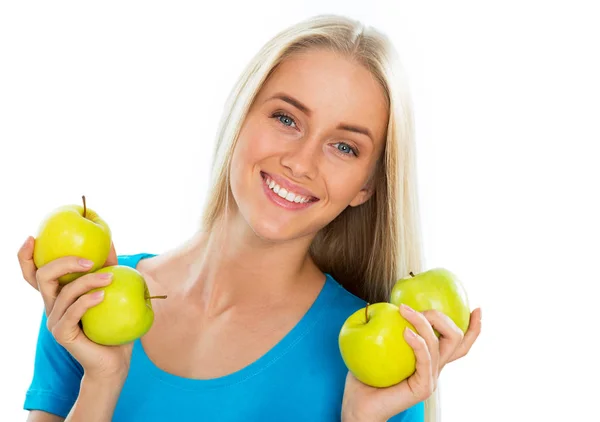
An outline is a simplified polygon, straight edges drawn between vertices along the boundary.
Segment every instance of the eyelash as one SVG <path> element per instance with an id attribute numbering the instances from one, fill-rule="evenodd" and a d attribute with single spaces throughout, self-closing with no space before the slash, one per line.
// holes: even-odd
<path id="1" fill-rule="evenodd" d="M 295 125 L 296 123 L 295 121 L 292 117 L 285 113 L 281 112 L 275 112 L 271 117 L 275 119 L 282 125 L 288 128 L 292 127 L 282 123 L 280 119 L 281 117 L 285 117 L 291 120 Z M 339 144 L 345 145 L 349 148 L 351 152 L 355 157 L 359 157 L 359 153 L 358 149 L 344 142 L 340 142 L 335 145 L 341 145 Z M 336 149 L 338 154 L 345 156 L 349 155 L 349 154 L 343 152 L 337 148 Z"/>

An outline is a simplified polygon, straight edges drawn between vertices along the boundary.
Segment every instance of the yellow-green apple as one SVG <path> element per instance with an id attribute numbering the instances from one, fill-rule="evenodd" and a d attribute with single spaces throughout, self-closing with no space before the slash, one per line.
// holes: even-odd
<path id="1" fill-rule="evenodd" d="M 56 208 L 45 217 L 40 225 L 35 239 L 33 259 L 35 264 L 38 268 L 58 258 L 68 256 L 75 256 L 93 261 L 93 266 L 86 272 L 77 272 L 64 275 L 59 278 L 59 283 L 64 285 L 87 273 L 96 271 L 104 265 L 109 255 L 111 247 L 111 231 L 107 223 L 94 211 L 86 207 L 85 197 L 82 197 L 84 206 L 76 205 L 67 205 Z"/>
<path id="2" fill-rule="evenodd" d="M 419 312 L 427 310 L 436 310 L 445 314 L 465 333 L 468 328 L 470 320 L 470 310 L 466 290 L 456 275 L 444 268 L 434 268 L 414 275 L 411 271 L 409 276 L 398 280 L 393 287 L 390 297 L 390 302 L 398 306 L 403 303 Z M 440 336 L 439 331 L 435 330 L 436 336 Z"/>
<path id="3" fill-rule="evenodd" d="M 154 319 L 154 313 L 151 300 L 158 298 L 166 298 L 166 296 L 157 296 L 151 297 L 145 280 L 141 273 L 132 267 L 120 265 L 113 265 L 98 270 L 94 273 L 112 273 L 113 277 L 111 282 L 108 286 L 92 289 L 89 293 L 104 289 L 104 299 L 98 304 L 88 309 L 83 315 L 81 320 L 83 331 L 88 338 L 96 343 L 103 345 L 119 345 L 128 343 L 142 337 L 152 326 Z"/>
<path id="4" fill-rule="evenodd" d="M 416 332 L 414 326 L 405 319 L 396 305 L 384 302 L 369 305 L 355 312 L 348 317 L 341 328 L 338 341 L 342 358 L 349 371 L 361 382 L 372 387 L 386 387 L 397 384 L 413 374 L 416 368 L 416 357 L 414 351 L 404 338 L 404 332 L 407 327 Z"/>

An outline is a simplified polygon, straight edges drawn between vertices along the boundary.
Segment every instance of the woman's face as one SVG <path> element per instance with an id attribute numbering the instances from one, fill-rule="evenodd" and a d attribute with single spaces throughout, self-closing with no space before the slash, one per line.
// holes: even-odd
<path id="1" fill-rule="evenodd" d="M 366 68 L 329 51 L 314 50 L 284 61 L 271 75 L 256 98 L 241 130 L 231 163 L 231 183 L 232 193 L 240 214 L 259 237 L 275 241 L 280 241 L 312 236 L 329 223 L 347 207 L 360 205 L 369 198 L 370 190 L 367 184 L 383 147 L 388 118 L 388 112 L 382 88 Z"/>

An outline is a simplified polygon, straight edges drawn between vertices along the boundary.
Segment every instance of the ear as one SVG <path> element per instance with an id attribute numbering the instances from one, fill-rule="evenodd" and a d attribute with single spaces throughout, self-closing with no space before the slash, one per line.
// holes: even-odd
<path id="1" fill-rule="evenodd" d="M 374 191 L 374 183 L 372 182 L 372 178 L 370 178 L 366 185 L 360 190 L 350 203 L 349 206 L 355 207 L 361 205 L 370 199 Z"/>

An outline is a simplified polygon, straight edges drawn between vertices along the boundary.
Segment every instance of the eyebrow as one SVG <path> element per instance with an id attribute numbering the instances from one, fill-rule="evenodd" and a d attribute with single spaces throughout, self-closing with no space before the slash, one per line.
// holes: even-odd
<path id="1" fill-rule="evenodd" d="M 281 100 L 290 104 L 309 116 L 309 118 L 312 114 L 312 111 L 306 106 L 302 103 L 296 99 L 288 95 L 281 93 L 277 93 L 267 100 L 268 101 L 275 99 Z M 343 130 L 353 132 L 365 135 L 373 142 L 373 137 L 369 129 L 363 127 L 345 124 L 343 123 L 337 126 L 337 130 Z"/>

